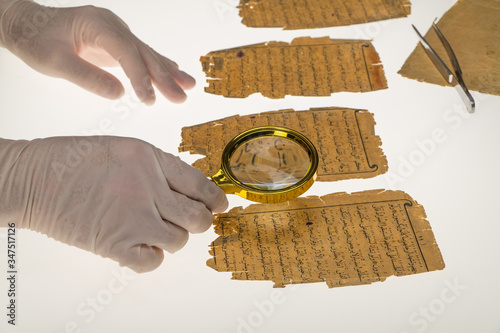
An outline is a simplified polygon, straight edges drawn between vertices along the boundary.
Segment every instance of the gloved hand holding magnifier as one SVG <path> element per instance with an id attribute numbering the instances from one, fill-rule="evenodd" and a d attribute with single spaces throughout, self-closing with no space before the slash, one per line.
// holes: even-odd
<path id="1" fill-rule="evenodd" d="M 222 154 L 221 163 L 221 168 L 211 179 L 223 189 L 226 194 L 235 194 L 250 200 L 263 203 L 275 203 L 289 201 L 299 196 L 309 189 L 315 181 L 318 164 L 318 153 L 310 140 L 299 132 L 287 128 L 271 126 L 253 128 L 238 135 L 227 144 Z"/>

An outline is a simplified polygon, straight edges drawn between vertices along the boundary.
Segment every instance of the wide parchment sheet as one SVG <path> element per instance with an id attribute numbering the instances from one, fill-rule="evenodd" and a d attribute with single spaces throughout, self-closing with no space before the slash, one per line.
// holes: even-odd
<path id="1" fill-rule="evenodd" d="M 226 145 L 233 137 L 246 130 L 261 126 L 278 126 L 285 127 L 298 131 L 310 139 L 317 149 L 319 157 L 319 164 L 317 174 L 317 181 L 332 181 L 357 178 L 369 178 L 387 172 L 387 158 L 382 151 L 380 138 L 374 134 L 374 122 L 373 114 L 365 110 L 358 110 L 345 108 L 332 107 L 328 108 L 313 108 L 307 111 L 295 111 L 291 109 L 267 112 L 243 116 L 238 115 L 198 125 L 182 128 L 182 141 L 178 150 L 207 156 L 194 162 L 193 166 L 203 171 L 207 177 L 213 176 L 220 169 L 222 153 Z"/>
<path id="2" fill-rule="evenodd" d="M 411 4 L 409 0 L 352 0 L 348 1 L 342 0 L 297 0 L 293 1 L 273 0 L 240 0 L 240 16 L 243 17 L 242 23 L 250 27 L 282 27 L 285 29 L 305 29 L 349 25 L 376 21 L 394 18 L 405 17 L 410 14 L 411 8 Z"/>
<path id="3" fill-rule="evenodd" d="M 227 97 L 244 98 L 252 94 L 260 92 L 263 96 L 271 98 L 282 98 L 287 95 L 300 96 L 329 96 L 335 92 L 365 92 L 388 88 L 382 65 L 378 54 L 369 40 L 336 40 L 325 37 L 318 38 L 302 37 L 293 40 L 290 44 L 283 42 L 270 42 L 211 52 L 200 59 L 209 85 L 204 88 L 206 92 Z"/>
<path id="4" fill-rule="evenodd" d="M 460 0 L 438 21 L 437 25 L 451 45 L 459 61 L 465 83 L 470 90 L 496 95 L 500 95 L 500 0 Z M 419 43 L 398 73 L 405 77 L 439 85 L 448 85 Z M 435 31 L 431 28 L 424 37 L 453 71 L 448 57 Z"/>
<path id="5" fill-rule="evenodd" d="M 373 190 L 351 194 L 337 193 L 319 197 L 300 198 L 284 204 L 255 204 L 244 209 L 237 207 L 226 213 L 216 215 L 214 222 L 215 232 L 220 236 L 211 245 L 210 253 L 213 257 L 206 262 L 208 266 L 220 272 L 233 272 L 232 278 L 238 280 L 262 280 L 273 281 L 276 287 L 283 287 L 288 284 L 297 284 L 317 282 L 326 282 L 329 288 L 372 283 L 394 275 L 401 276 L 443 269 L 445 265 L 422 206 L 405 193 L 400 191 Z"/>

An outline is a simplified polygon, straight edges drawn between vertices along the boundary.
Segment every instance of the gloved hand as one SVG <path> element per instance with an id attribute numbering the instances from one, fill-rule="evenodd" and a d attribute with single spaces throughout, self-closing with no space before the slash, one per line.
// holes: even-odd
<path id="1" fill-rule="evenodd" d="M 107 98 L 114 99 L 121 97 L 124 93 L 124 88 L 118 79 L 97 66 L 121 66 L 128 77 L 139 99 L 147 105 L 153 104 L 155 100 L 154 84 L 163 95 L 172 102 L 181 103 L 187 98 L 183 90 L 193 88 L 196 82 L 191 76 L 179 70 L 177 64 L 156 52 L 133 35 L 126 24 L 117 16 L 108 10 L 91 6 L 68 8 L 52 8 L 39 5 L 29 0 L 18 0 L 9 6 L 4 4 L 4 13 L 0 12 L 3 17 L 0 21 L 0 45 L 5 47 L 34 69 L 47 75 L 66 79 L 91 92 Z M 0 0 L 5 4 L 7 0 Z"/>
<path id="2" fill-rule="evenodd" d="M 178 157 L 165 153 L 149 144 L 138 139 L 115 137 L 56 137 L 29 141 L 16 141 L 0 139 L 0 226 L 5 227 L 13 221 L 17 228 L 26 228 L 40 232 L 60 241 L 112 259 L 141 273 L 157 268 L 163 260 L 163 250 L 174 252 L 183 247 L 188 239 L 188 233 L 198 233 L 208 230 L 213 220 L 212 212 L 223 212 L 227 207 L 226 195 L 198 170 L 181 161 Z"/>

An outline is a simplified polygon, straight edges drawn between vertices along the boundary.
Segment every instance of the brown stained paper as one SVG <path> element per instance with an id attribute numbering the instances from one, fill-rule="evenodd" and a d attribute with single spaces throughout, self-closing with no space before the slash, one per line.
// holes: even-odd
<path id="1" fill-rule="evenodd" d="M 382 20 L 401 17 L 405 17 L 410 14 L 411 8 L 411 4 L 409 0 L 357 0 L 353 1 L 337 0 L 297 0 L 293 1 L 273 0 L 241 0 L 239 6 L 240 12 L 240 16 L 243 17 L 242 23 L 250 27 L 282 27 L 285 29 L 305 29 L 348 25 Z"/>
<path id="2" fill-rule="evenodd" d="M 220 236 L 211 245 L 210 254 L 214 257 L 208 260 L 207 265 L 220 272 L 233 272 L 232 278 L 238 280 L 262 280 L 273 281 L 276 287 L 283 287 L 288 284 L 324 282 L 330 287 L 366 284 L 384 280 L 391 275 L 401 276 L 443 269 L 445 265 L 423 208 L 408 195 L 400 191 L 375 190 L 351 194 L 337 193 L 319 197 L 299 198 L 288 203 L 278 204 L 255 204 L 244 209 L 237 207 L 226 213 L 216 215 L 214 222 L 215 232 Z"/>
<path id="3" fill-rule="evenodd" d="M 319 38 L 302 37 L 294 39 L 290 44 L 282 42 L 271 42 L 212 52 L 201 58 L 203 69 L 208 78 L 209 87 L 204 88 L 206 92 L 227 97 L 233 97 L 244 98 L 254 93 L 260 92 L 263 96 L 271 98 L 282 98 L 287 95 L 300 96 L 329 96 L 334 92 L 346 91 L 351 92 L 364 92 L 388 88 L 382 65 L 378 55 L 370 41 L 362 40 L 332 40 L 327 37 Z"/>
<path id="4" fill-rule="evenodd" d="M 319 154 L 318 181 L 333 181 L 345 179 L 374 177 L 387 171 L 387 160 L 380 147 L 381 139 L 373 133 L 375 122 L 372 114 L 365 110 L 359 110 L 333 107 L 329 108 L 313 108 L 307 111 L 282 110 L 244 116 L 237 115 L 203 124 L 182 128 L 182 141 L 178 151 L 205 155 L 205 157 L 196 161 L 192 165 L 201 170 L 209 177 L 214 175 L 220 169 L 222 152 L 229 141 L 243 131 L 260 126 L 280 126 L 296 130 L 310 139 L 315 146 Z"/>
<path id="5" fill-rule="evenodd" d="M 500 95 L 500 0 L 460 0 L 436 23 L 451 45 L 459 61 L 465 83 L 470 90 L 496 95 Z M 439 85 L 448 85 L 425 52 L 423 48 L 419 43 L 398 73 L 405 77 Z M 426 39 L 450 68 L 454 70 L 445 51 L 433 28 L 425 35 Z"/>

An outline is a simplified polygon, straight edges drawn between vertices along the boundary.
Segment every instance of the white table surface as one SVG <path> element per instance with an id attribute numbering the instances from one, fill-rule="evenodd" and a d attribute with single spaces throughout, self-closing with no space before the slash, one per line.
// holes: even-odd
<path id="1" fill-rule="evenodd" d="M 476 93 L 477 111 L 473 116 L 466 113 L 454 88 L 436 86 L 403 78 L 396 73 L 418 42 L 411 23 L 425 32 L 436 17 L 440 17 L 454 4 L 454 0 L 413 0 L 412 14 L 407 18 L 355 26 L 293 31 L 248 28 L 241 24 L 234 0 L 203 0 L 163 1 L 148 0 L 139 2 L 97 1 L 92 4 L 110 9 L 120 16 L 142 40 L 177 62 L 197 79 L 197 85 L 183 105 L 174 105 L 160 97 L 152 108 L 138 103 L 126 81 L 127 94 L 119 101 L 104 100 L 64 81 L 43 76 L 0 48 L 0 137 L 14 139 L 98 133 L 102 120 L 111 122 L 112 128 L 103 134 L 141 138 L 168 152 L 177 153 L 182 127 L 237 114 L 242 115 L 289 108 L 305 110 L 311 107 L 338 106 L 367 109 L 375 114 L 376 132 L 381 138 L 391 174 L 398 177 L 396 183 L 384 175 L 369 179 L 315 184 L 307 194 L 322 195 L 334 192 L 352 192 L 382 188 L 403 190 L 424 206 L 446 264 L 445 270 L 410 276 L 389 278 L 385 282 L 362 286 L 329 289 L 322 283 L 274 289 L 272 282 L 231 280 L 231 273 L 219 273 L 207 267 L 208 245 L 217 237 L 212 230 L 192 237 L 184 249 L 173 255 L 167 254 L 161 267 L 150 273 L 138 275 L 109 260 L 55 241 L 29 230 L 20 230 L 18 234 L 18 310 L 16 327 L 7 324 L 7 272 L 6 229 L 0 230 L 0 310 L 0 332 L 319 332 L 381 332 L 385 333 L 442 332 L 500 332 L 500 289 L 497 284 L 500 273 L 500 229 L 498 213 L 500 118 L 500 98 Z M 372 39 L 385 68 L 389 89 L 367 93 L 337 93 L 329 97 L 289 97 L 272 101 L 257 94 L 245 99 L 229 99 L 205 93 L 202 88 L 207 84 L 198 58 L 210 51 L 273 40 L 288 41 L 301 36 Z M 422 142 L 428 142 L 435 130 L 441 130 L 446 138 L 425 152 L 420 147 Z M 51 5 L 78 6 L 88 2 L 73 0 L 52 0 Z M 250 204 L 244 200 L 230 196 L 230 207 Z M 182 152 L 181 158 L 189 163 L 197 158 Z M 120 69 L 112 69 L 120 79 L 126 78 Z"/>

